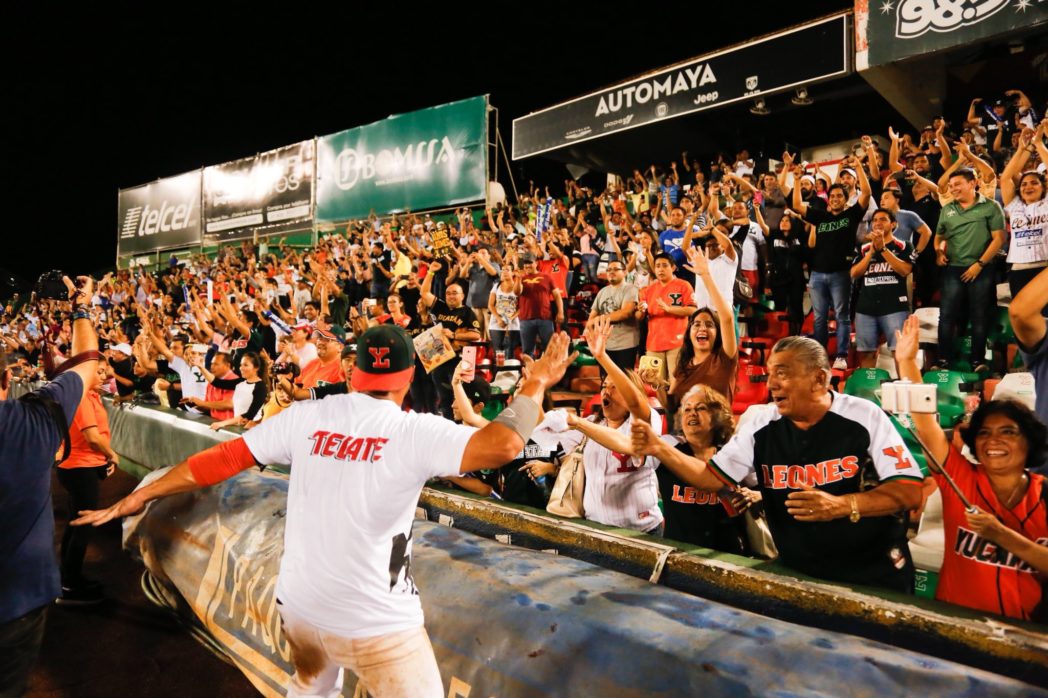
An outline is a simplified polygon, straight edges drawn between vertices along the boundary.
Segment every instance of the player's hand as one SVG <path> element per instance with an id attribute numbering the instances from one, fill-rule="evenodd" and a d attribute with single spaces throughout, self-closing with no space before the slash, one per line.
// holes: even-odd
<path id="1" fill-rule="evenodd" d="M 904 322 L 902 330 L 896 330 L 896 339 L 895 358 L 897 362 L 908 361 L 915 361 L 919 347 L 919 318 L 915 315 L 910 315 Z"/>
<path id="2" fill-rule="evenodd" d="M 530 365 L 528 376 L 529 380 L 533 379 L 541 381 L 547 389 L 555 385 L 563 376 L 567 368 L 578 357 L 578 352 L 569 352 L 570 346 L 570 338 L 567 333 L 562 331 L 554 334 L 551 338 L 541 358 Z"/>
<path id="3" fill-rule="evenodd" d="M 142 511 L 146 502 L 137 491 L 132 493 L 109 508 L 101 510 L 82 510 L 78 512 L 79 517 L 69 523 L 75 526 L 91 525 L 97 527 L 113 519 L 133 515 Z"/>
<path id="4" fill-rule="evenodd" d="M 800 491 L 791 492 L 786 499 L 787 512 L 797 520 L 805 522 L 820 522 L 833 520 L 850 514 L 851 508 L 846 498 L 833 495 L 805 484 Z"/>

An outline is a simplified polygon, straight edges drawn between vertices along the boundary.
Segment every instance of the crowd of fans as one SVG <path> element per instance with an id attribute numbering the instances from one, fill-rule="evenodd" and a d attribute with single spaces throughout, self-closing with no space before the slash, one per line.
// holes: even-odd
<path id="1" fill-rule="evenodd" d="M 119 402 L 156 403 L 210 420 L 212 429 L 253 426 L 302 401 L 350 391 L 358 336 L 371 325 L 394 324 L 416 339 L 436 326 L 455 356 L 434 367 L 417 355 L 409 408 L 480 426 L 512 398 L 513 385 L 558 329 L 568 330 L 583 354 L 561 396 L 550 394 L 544 419 L 518 458 L 498 470 L 452 479 L 450 484 L 483 495 L 544 509 L 561 460 L 578 451 L 586 468 L 586 518 L 738 554 L 771 555 L 753 532 L 769 528 L 783 563 L 812 576 L 913 591 L 913 567 L 906 544 L 906 525 L 922 507 L 921 473 L 893 441 L 894 428 L 876 405 L 833 392 L 830 381 L 876 365 L 881 345 L 897 350 L 900 374 L 918 380 L 915 309 L 939 307 L 937 346 L 926 348 L 924 369 L 953 368 L 985 378 L 1008 370 L 1003 357 L 987 359 L 1000 282 L 1008 282 L 1018 346 L 1040 388 L 1046 365 L 1042 308 L 1048 287 L 1048 202 L 1045 196 L 1046 128 L 1026 95 L 1012 90 L 991 104 L 976 100 L 957 125 L 940 118 L 920 132 L 865 136 L 835 168 L 802 163 L 795 152 L 759 164 L 744 150 L 703 165 L 687 153 L 664 169 L 654 165 L 598 190 L 566 180 L 562 197 L 534 186 L 517 200 L 482 211 L 459 210 L 445 222 L 413 213 L 356 221 L 325 232 L 310 249 L 246 241 L 170 263 L 164 270 L 122 269 L 96 283 L 89 313 L 101 339 L 103 390 Z M 1048 572 L 1043 478 L 1030 470 L 1044 467 L 1048 390 L 1038 390 L 1036 416 L 1018 404 L 980 406 L 964 432 L 971 457 L 966 459 L 924 418 L 917 425 L 952 475 L 987 484 L 975 514 L 946 504 L 947 547 L 962 528 L 992 542 L 988 557 L 1002 574 L 974 592 L 957 584 L 974 557 L 946 554 L 940 598 L 1020 618 L 1045 618 L 1035 571 Z M 57 304 L 15 297 L 3 307 L 0 335 L 16 379 L 42 378 L 44 352 L 69 355 L 71 316 Z M 73 465 L 99 467 L 118 462 L 95 400 L 85 403 L 87 439 Z M 817 482 L 768 469 L 807 466 L 820 422 L 828 445 L 854 436 Z M 63 585 L 84 598 L 82 539 L 63 545 Z M 774 346 L 758 341 L 773 306 L 786 338 Z M 757 372 L 768 384 L 758 400 L 739 384 Z M 566 397 L 575 409 L 552 409 Z"/>

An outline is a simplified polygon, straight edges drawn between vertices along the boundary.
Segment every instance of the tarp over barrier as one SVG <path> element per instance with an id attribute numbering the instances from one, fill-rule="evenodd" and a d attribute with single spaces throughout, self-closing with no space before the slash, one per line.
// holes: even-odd
<path id="1" fill-rule="evenodd" d="M 508 696 L 591 696 L 770 695 L 840 696 L 853 693 L 857 685 L 869 696 L 935 695 L 939 696 L 1048 695 L 1044 692 L 1002 677 L 875 642 L 786 623 L 679 593 L 572 559 L 505 546 L 449 527 L 417 520 L 412 571 L 421 592 L 429 630 L 449 695 Z M 290 651 L 280 629 L 274 592 L 284 530 L 287 479 L 249 470 L 217 486 L 153 502 L 142 515 L 125 520 L 125 545 L 139 554 L 150 571 L 174 590 L 263 695 L 279 695 L 288 675 Z"/>
<path id="2" fill-rule="evenodd" d="M 430 521 L 445 523 L 481 536 L 533 550 L 549 550 L 692 595 L 783 620 L 834 632 L 844 632 L 959 662 L 1048 688 L 1048 637 L 1041 626 L 987 616 L 960 607 L 879 590 L 862 589 L 805 579 L 774 563 L 726 554 L 582 520 L 566 521 L 540 511 L 426 487 L 419 505 Z M 223 430 L 216 432 L 205 427 L 208 420 L 157 407 L 116 407 L 106 400 L 115 450 L 122 455 L 121 467 L 141 477 L 152 470 L 179 462 L 192 454 L 235 435 Z"/>

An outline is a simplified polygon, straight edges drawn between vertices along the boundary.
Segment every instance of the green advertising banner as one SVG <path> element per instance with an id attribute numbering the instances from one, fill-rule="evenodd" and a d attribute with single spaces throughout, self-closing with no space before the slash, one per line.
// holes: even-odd
<path id="1" fill-rule="evenodd" d="M 487 96 L 480 96 L 410 113 L 392 116 L 384 120 L 319 138 L 317 155 L 316 216 L 318 221 L 341 221 L 366 217 L 372 209 L 378 214 L 450 206 L 485 199 L 487 164 Z"/>
<path id="2" fill-rule="evenodd" d="M 861 70 L 980 41 L 1015 31 L 1023 30 L 1048 21 L 1048 3 L 1043 0 L 855 0 L 856 51 L 856 67 Z"/>

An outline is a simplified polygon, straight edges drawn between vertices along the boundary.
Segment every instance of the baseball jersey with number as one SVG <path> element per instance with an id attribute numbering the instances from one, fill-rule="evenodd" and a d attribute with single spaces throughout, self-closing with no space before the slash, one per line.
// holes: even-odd
<path id="1" fill-rule="evenodd" d="M 258 463 L 291 464 L 284 547 L 275 594 L 290 611 L 320 629 L 348 638 L 376 636 L 415 628 L 423 625 L 423 614 L 417 590 L 411 576 L 412 521 L 421 489 L 429 478 L 458 475 L 463 453 L 475 430 L 430 414 L 404 413 L 395 403 L 358 392 L 297 404 L 244 434 L 244 441 Z"/>
<path id="2" fill-rule="evenodd" d="M 913 581 L 913 567 L 905 534 L 906 526 L 903 516 L 864 517 L 855 524 L 846 517 L 824 522 L 800 522 L 787 512 L 786 501 L 788 494 L 810 487 L 838 496 L 859 493 L 883 483 L 901 481 L 920 487 L 924 479 L 907 447 L 886 416 L 873 402 L 853 396 L 831 393 L 832 405 L 824 417 L 804 431 L 796 426 L 772 404 L 751 408 L 752 418 L 744 422 L 732 438 L 709 462 L 710 470 L 727 484 L 737 484 L 755 473 L 770 526 L 782 563 L 812 577 L 910 591 Z"/>
<path id="3" fill-rule="evenodd" d="M 663 516 L 658 506 L 658 484 L 655 472 L 658 462 L 653 456 L 637 457 L 614 452 L 591 439 L 584 446 L 583 455 L 586 481 L 583 504 L 586 518 L 603 524 L 649 532 L 662 522 Z M 565 433 L 560 443 L 566 453 L 571 453 L 582 442 L 583 436 L 578 430 Z M 653 429 L 659 434 L 662 429 L 662 416 L 652 409 L 650 418 Z M 629 439 L 633 418 L 631 414 L 617 430 Z"/>

